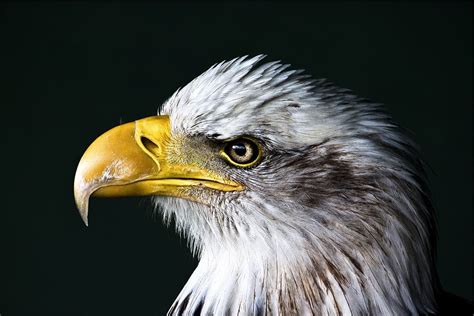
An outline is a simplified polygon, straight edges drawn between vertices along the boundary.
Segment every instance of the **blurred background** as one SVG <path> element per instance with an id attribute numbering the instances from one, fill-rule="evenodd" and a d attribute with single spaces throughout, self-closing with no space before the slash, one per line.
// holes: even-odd
<path id="1" fill-rule="evenodd" d="M 72 187 L 75 170 L 83 151 L 99 135 L 117 124 L 156 114 L 157 107 L 175 91 L 216 62 L 243 55 L 268 54 L 267 60 L 281 60 L 318 78 L 324 77 L 360 96 L 384 103 L 399 123 L 410 131 L 430 168 L 430 181 L 439 224 L 438 269 L 444 289 L 466 298 L 472 297 L 472 2 L 424 2 L 417 3 L 336 2 L 328 3 L 220 3 L 142 4 L 42 3 L 0 4 L 0 77 L 2 190 L 3 200 L 0 213 L 1 272 L 0 277 L 0 315 L 164 315 L 197 264 L 172 228 L 167 229 L 153 213 L 148 199 L 91 200 L 90 228 L 84 226 L 74 204 Z"/>

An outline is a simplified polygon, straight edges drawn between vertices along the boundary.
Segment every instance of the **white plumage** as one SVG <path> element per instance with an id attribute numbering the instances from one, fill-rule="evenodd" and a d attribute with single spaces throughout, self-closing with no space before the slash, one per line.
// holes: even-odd
<path id="1" fill-rule="evenodd" d="M 200 258 L 199 265 L 169 311 L 173 315 L 197 313 L 219 315 L 338 315 L 400 315 L 432 312 L 436 309 L 435 298 L 437 279 L 433 262 L 433 214 L 424 178 L 423 168 L 414 145 L 378 105 L 351 95 L 349 91 L 335 87 L 324 80 L 309 81 L 298 71 L 287 70 L 287 66 L 277 62 L 261 64 L 263 55 L 248 59 L 244 57 L 215 65 L 171 96 L 158 111 L 169 116 L 174 147 L 188 154 L 175 159 L 198 161 L 203 165 L 245 185 L 247 189 L 241 192 L 220 192 L 207 189 L 194 189 L 189 193 L 205 203 L 160 196 L 154 198 L 157 207 L 167 221 L 174 220 L 178 231 L 189 240 L 192 251 Z M 206 154 L 213 144 L 244 135 L 261 140 L 264 147 L 264 159 L 255 167 L 241 169 L 222 164 Z"/>

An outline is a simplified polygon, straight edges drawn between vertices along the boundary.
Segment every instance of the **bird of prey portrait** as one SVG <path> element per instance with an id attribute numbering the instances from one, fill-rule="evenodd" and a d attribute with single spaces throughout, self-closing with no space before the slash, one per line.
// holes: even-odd
<path id="1" fill-rule="evenodd" d="M 435 266 L 435 221 L 423 165 L 414 143 L 380 105 L 359 97 L 324 80 L 315 80 L 281 62 L 263 62 L 263 54 L 251 58 L 247 56 L 216 64 L 173 94 L 158 110 L 157 115 L 117 126 L 96 139 L 85 152 L 77 168 L 74 184 L 75 200 L 83 220 L 87 225 L 89 197 L 151 196 L 156 212 L 161 214 L 165 222 L 174 224 L 178 233 L 186 239 L 192 252 L 199 260 L 199 264 L 169 310 L 168 315 L 420 315 L 438 313 L 440 288 Z"/>

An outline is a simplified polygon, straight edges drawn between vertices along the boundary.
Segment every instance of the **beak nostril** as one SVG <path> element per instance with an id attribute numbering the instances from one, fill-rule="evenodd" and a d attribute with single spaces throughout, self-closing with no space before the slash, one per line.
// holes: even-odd
<path id="1" fill-rule="evenodd" d="M 140 139 L 141 142 L 146 149 L 151 153 L 158 155 L 160 151 L 160 147 L 154 142 L 148 138 L 144 136 L 141 136 Z"/>

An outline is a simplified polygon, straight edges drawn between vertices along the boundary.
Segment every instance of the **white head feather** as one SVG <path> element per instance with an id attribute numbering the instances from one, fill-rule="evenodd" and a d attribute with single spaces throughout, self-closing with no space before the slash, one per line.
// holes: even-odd
<path id="1" fill-rule="evenodd" d="M 190 314 L 197 311 L 218 315 L 301 314 L 331 315 L 340 314 L 365 314 L 392 315 L 425 313 L 436 310 L 434 299 L 437 281 L 433 263 L 433 216 L 424 178 L 423 168 L 413 144 L 378 105 L 359 98 L 322 80 L 309 81 L 298 71 L 287 71 L 288 66 L 275 62 L 259 65 L 264 55 L 248 59 L 244 57 L 215 65 L 171 96 L 163 105 L 159 113 L 169 115 L 172 128 L 172 137 L 186 141 L 188 147 L 206 149 L 208 142 L 221 142 L 243 135 L 259 138 L 265 148 L 265 157 L 259 165 L 250 169 L 239 169 L 209 162 L 210 166 L 227 176 L 243 183 L 247 189 L 243 192 L 223 193 L 202 189 L 194 193 L 209 202 L 205 204 L 174 198 L 156 197 L 155 202 L 167 220 L 174 219 L 178 230 L 187 237 L 195 254 L 200 257 L 200 263 L 170 310 L 170 314 Z"/>

